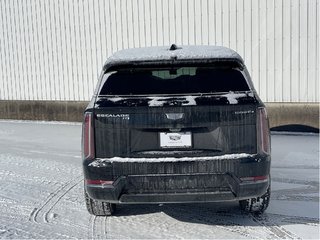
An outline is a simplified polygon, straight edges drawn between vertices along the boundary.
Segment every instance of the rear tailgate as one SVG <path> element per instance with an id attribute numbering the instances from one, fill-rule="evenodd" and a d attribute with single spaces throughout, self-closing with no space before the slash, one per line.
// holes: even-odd
<path id="1" fill-rule="evenodd" d="M 194 157 L 213 156 L 238 153 L 247 153 L 252 154 L 257 152 L 256 117 L 257 100 L 249 93 L 239 95 L 236 99 L 226 95 L 203 96 L 199 97 L 185 96 L 170 98 L 113 98 L 101 97 L 96 101 L 95 112 L 95 150 L 97 158 L 127 157 L 125 158 L 146 157 L 154 158 L 161 157 Z M 182 138 L 177 144 L 169 143 L 171 137 L 174 141 L 176 136 Z"/>

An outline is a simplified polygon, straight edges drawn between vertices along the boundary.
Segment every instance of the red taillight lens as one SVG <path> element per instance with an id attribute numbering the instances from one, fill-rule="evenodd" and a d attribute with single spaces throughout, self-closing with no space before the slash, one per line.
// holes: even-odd
<path id="1" fill-rule="evenodd" d="M 82 142 L 83 146 L 82 145 L 83 157 L 85 159 L 93 159 L 95 155 L 94 148 L 94 134 L 93 123 L 92 119 L 93 115 L 92 113 L 85 113 L 84 121 L 83 126 L 82 138 Z"/>
<path id="2" fill-rule="evenodd" d="M 252 177 L 242 177 L 239 179 L 243 182 L 253 182 L 260 181 L 264 181 L 268 180 L 268 176 L 254 176 Z"/>
<path id="3" fill-rule="evenodd" d="M 271 150 L 270 141 L 270 137 L 269 124 L 266 109 L 264 108 L 258 108 L 257 117 L 257 123 L 258 141 L 258 145 L 259 151 L 263 153 L 270 154 Z"/>
<path id="4" fill-rule="evenodd" d="M 112 185 L 114 181 L 98 180 L 96 180 L 86 179 L 86 184 L 97 185 Z"/>

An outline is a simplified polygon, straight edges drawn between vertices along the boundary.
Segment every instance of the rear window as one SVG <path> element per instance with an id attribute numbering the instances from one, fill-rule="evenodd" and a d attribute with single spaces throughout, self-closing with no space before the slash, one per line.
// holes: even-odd
<path id="1" fill-rule="evenodd" d="M 109 75 L 106 80 L 100 92 L 100 95 L 154 95 L 177 94 L 206 94 L 222 92 L 239 91 L 248 91 L 249 89 L 247 82 L 242 73 L 236 69 L 216 68 L 190 67 L 180 67 L 176 68 L 148 69 L 121 70 L 107 73 Z"/>

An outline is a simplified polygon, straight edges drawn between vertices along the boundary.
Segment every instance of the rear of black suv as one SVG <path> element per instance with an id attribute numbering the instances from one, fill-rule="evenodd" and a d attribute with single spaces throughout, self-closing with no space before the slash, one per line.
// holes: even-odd
<path id="1" fill-rule="evenodd" d="M 178 48 L 174 46 L 169 49 L 165 48 L 149 48 L 126 50 L 118 53 L 107 61 L 94 95 L 85 112 L 83 128 L 83 164 L 85 180 L 85 191 L 87 207 L 90 213 L 97 215 L 109 215 L 113 213 L 116 204 L 147 203 L 211 202 L 239 200 L 241 209 L 256 212 L 263 212 L 268 206 L 270 195 L 270 138 L 266 110 L 253 87 L 250 77 L 240 57 L 230 49 L 219 47 L 203 47 L 199 46 Z"/>

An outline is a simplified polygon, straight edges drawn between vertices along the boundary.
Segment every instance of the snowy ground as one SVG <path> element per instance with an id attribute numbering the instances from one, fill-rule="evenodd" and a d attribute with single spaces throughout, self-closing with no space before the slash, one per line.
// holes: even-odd
<path id="1" fill-rule="evenodd" d="M 121 206 L 116 216 L 110 217 L 94 217 L 88 214 L 84 205 L 82 175 L 80 152 L 80 136 L 81 126 L 77 124 L 68 124 L 0 121 L 0 238 L 122 238 L 154 238 L 161 239 L 165 238 L 208 239 L 281 239 L 286 238 L 319 239 L 319 135 L 286 135 L 272 134 L 272 198 L 270 207 L 263 216 L 255 216 L 241 213 L 238 209 L 237 203 L 158 205 L 135 205 Z"/>

